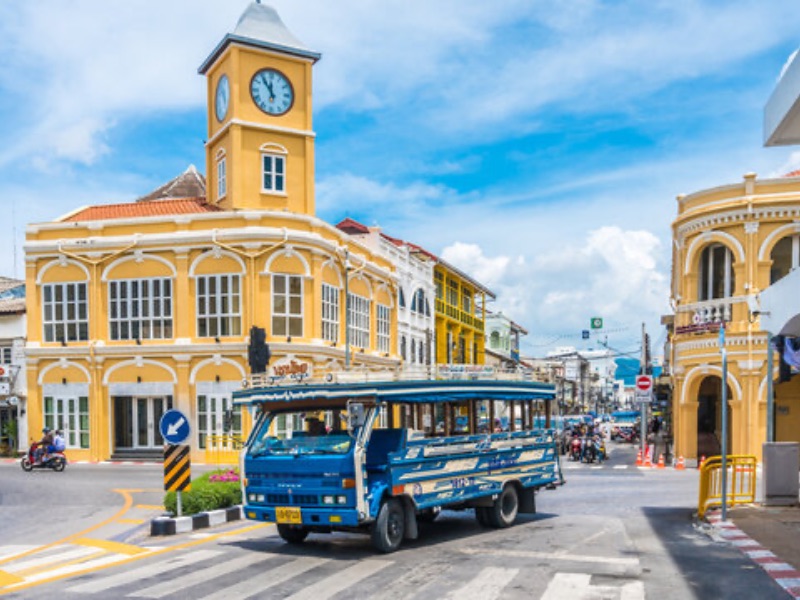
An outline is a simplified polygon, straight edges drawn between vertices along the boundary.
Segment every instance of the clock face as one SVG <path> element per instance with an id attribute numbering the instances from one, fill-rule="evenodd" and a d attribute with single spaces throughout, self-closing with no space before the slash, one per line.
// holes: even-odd
<path id="1" fill-rule="evenodd" d="M 222 122 L 227 113 L 230 99 L 230 85 L 227 75 L 223 75 L 218 82 L 215 95 L 215 113 L 218 121 Z"/>
<path id="2" fill-rule="evenodd" d="M 292 86 L 287 78 L 277 70 L 271 69 L 262 69 L 256 73 L 251 81 L 250 88 L 252 98 L 256 105 L 264 112 L 271 115 L 281 115 L 286 113 L 292 106 L 294 98 Z"/>

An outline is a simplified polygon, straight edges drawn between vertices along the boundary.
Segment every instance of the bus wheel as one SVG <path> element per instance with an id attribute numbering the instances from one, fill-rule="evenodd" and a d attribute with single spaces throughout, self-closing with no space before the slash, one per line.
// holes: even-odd
<path id="1" fill-rule="evenodd" d="M 494 528 L 505 528 L 511 526 L 515 521 L 518 513 L 519 505 L 519 500 L 516 488 L 512 485 L 506 485 L 492 507 L 488 508 L 487 511 L 489 522 Z"/>
<path id="2" fill-rule="evenodd" d="M 381 552 L 388 553 L 395 551 L 400 545 L 404 536 L 405 530 L 405 517 L 403 508 L 401 502 L 395 498 L 390 498 L 382 504 L 376 521 L 373 526 L 372 533 L 372 542 L 375 548 Z"/>
<path id="3" fill-rule="evenodd" d="M 300 544 L 305 540 L 309 532 L 305 527 L 302 527 L 284 524 L 278 524 L 277 527 L 280 537 L 287 542 L 291 544 Z"/>

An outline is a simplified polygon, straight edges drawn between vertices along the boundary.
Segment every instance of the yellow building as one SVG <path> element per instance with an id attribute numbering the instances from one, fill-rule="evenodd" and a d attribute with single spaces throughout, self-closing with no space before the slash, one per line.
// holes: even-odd
<path id="1" fill-rule="evenodd" d="M 171 406 L 190 416 L 193 459 L 204 461 L 211 437 L 226 431 L 247 432 L 251 416 L 231 411 L 230 396 L 249 372 L 247 350 L 251 326 L 264 327 L 272 354 L 268 373 L 276 377 L 305 377 L 329 369 L 342 369 L 347 361 L 354 367 L 379 368 L 397 366 L 396 282 L 390 262 L 314 216 L 314 133 L 312 129 L 312 67 L 319 57 L 294 38 L 272 8 L 253 2 L 199 69 L 208 81 L 208 129 L 206 147 L 208 184 L 193 168 L 137 203 L 83 207 L 53 222 L 30 225 L 26 233 L 28 423 L 33 433 L 45 425 L 65 429 L 70 460 L 103 460 L 113 457 L 160 455 L 163 441 L 158 428 L 160 416 Z"/>
<path id="2" fill-rule="evenodd" d="M 496 299 L 490 290 L 459 270 L 440 259 L 436 259 L 434 270 L 434 279 L 436 290 L 435 312 L 436 330 L 436 362 L 451 364 L 485 364 L 485 341 L 486 307 L 487 299 Z"/>
<path id="3" fill-rule="evenodd" d="M 729 407 L 729 453 L 760 456 L 767 429 L 767 334 L 761 329 L 758 315 L 751 310 L 757 295 L 800 265 L 800 172 L 781 178 L 759 180 L 754 173 L 745 175 L 742 183 L 721 186 L 678 197 L 678 216 L 673 224 L 673 249 L 672 300 L 675 312 L 674 332 L 672 343 L 673 402 L 675 453 L 690 459 L 719 454 L 721 449 L 722 413 L 722 359 L 719 330 L 724 324 L 727 361 L 727 395 Z M 796 401 L 800 393 L 800 380 L 794 379 L 776 386 L 776 441 L 800 441 L 800 411 Z"/>

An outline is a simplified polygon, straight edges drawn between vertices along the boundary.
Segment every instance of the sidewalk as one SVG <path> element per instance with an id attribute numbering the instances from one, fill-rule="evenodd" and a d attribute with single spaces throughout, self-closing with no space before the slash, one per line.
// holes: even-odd
<path id="1" fill-rule="evenodd" d="M 721 510 L 708 511 L 707 519 L 713 529 L 713 536 L 735 546 L 763 569 L 794 598 L 800 598 L 800 528 L 800 506 L 784 507 L 765 506 L 759 503 L 751 505 L 739 506 L 728 509 L 726 522 L 721 522 Z"/>

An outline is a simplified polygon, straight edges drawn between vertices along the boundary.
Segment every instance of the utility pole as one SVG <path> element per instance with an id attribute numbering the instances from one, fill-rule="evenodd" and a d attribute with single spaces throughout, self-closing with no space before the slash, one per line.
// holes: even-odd
<path id="1" fill-rule="evenodd" d="M 648 404 L 645 400 L 640 403 L 640 415 L 641 421 L 640 430 L 640 441 L 642 457 L 646 456 L 647 449 L 648 421 Z M 640 364 L 640 375 L 646 375 L 648 370 L 647 359 L 647 336 L 645 323 L 642 323 L 642 346 Z"/>

